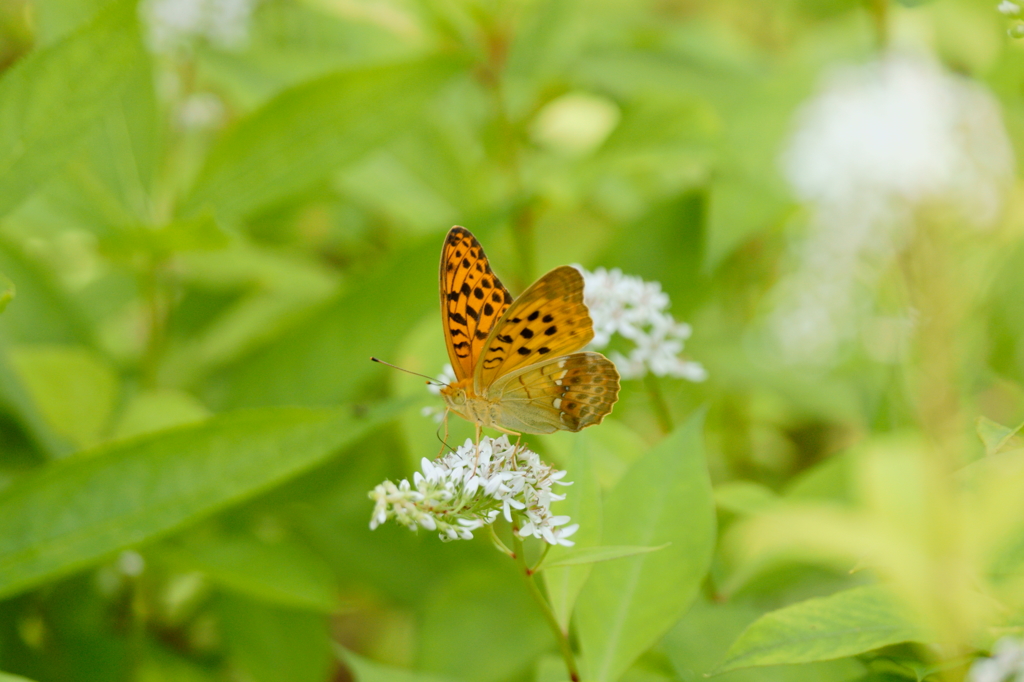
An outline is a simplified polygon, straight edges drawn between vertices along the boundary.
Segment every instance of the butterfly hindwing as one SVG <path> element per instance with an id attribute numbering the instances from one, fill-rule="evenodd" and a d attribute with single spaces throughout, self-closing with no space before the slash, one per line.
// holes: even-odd
<path id="1" fill-rule="evenodd" d="M 494 325 L 512 302 L 512 297 L 494 274 L 478 241 L 467 229 L 453 226 L 446 237 L 440 264 L 440 289 L 442 316 L 447 348 L 453 369 L 459 380 L 472 376 L 489 333 Z"/>
<path id="2" fill-rule="evenodd" d="M 543 361 L 515 371 L 498 379 L 489 391 L 500 405 L 498 415 L 503 427 L 511 431 L 535 433 L 549 433 L 559 430 L 578 431 L 588 426 L 599 423 L 610 412 L 617 399 L 619 388 L 619 376 L 613 363 L 600 354 L 593 352 L 580 352 Z"/>
<path id="3" fill-rule="evenodd" d="M 552 270 L 538 280 L 517 298 L 497 322 L 486 341 L 475 369 L 474 382 L 477 392 L 483 394 L 498 378 L 511 373 L 520 368 L 581 350 L 593 337 L 592 321 L 583 300 L 584 281 L 578 270 L 569 266 L 561 266 Z"/>

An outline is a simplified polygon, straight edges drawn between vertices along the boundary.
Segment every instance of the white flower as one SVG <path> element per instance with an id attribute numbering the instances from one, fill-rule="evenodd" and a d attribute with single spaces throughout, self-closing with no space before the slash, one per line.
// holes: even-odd
<path id="1" fill-rule="evenodd" d="M 450 364 L 446 364 L 441 371 L 435 378 L 437 383 L 427 383 L 427 390 L 434 395 L 439 395 L 444 384 L 449 384 L 454 383 L 456 379 L 453 368 Z M 435 423 L 439 423 L 443 420 L 445 412 L 444 408 L 432 406 L 424 406 L 421 410 L 421 415 L 432 419 Z"/>
<path id="2" fill-rule="evenodd" d="M 781 161 L 794 194 L 810 208 L 810 235 L 796 248 L 797 271 L 777 288 L 772 323 L 785 355 L 794 361 L 830 362 L 841 344 L 853 337 L 863 316 L 872 312 L 860 289 L 874 286 L 884 266 L 907 244 L 917 212 L 926 207 L 943 207 L 969 224 L 985 228 L 998 218 L 1015 169 L 1012 151 L 995 98 L 979 84 L 944 71 L 937 63 L 926 57 L 891 54 L 869 64 L 840 68 L 827 77 L 822 88 L 797 114 L 795 130 Z"/>
<path id="3" fill-rule="evenodd" d="M 992 658 L 980 658 L 973 663 L 968 674 L 968 682 L 1024 682 L 1024 641 L 1010 637 L 1004 637 L 995 644 Z"/>
<path id="4" fill-rule="evenodd" d="M 216 46 L 225 49 L 240 48 L 248 38 L 250 18 L 257 0 L 145 0 L 139 7 L 148 29 L 149 44 L 153 51 L 159 53 L 169 53 L 197 39 L 204 39 Z"/>
<path id="5" fill-rule="evenodd" d="M 688 324 L 677 322 L 667 311 L 671 301 L 658 282 L 646 282 L 639 277 L 624 275 L 620 269 L 606 270 L 602 268 L 590 272 L 577 265 L 583 276 L 585 284 L 584 295 L 594 325 L 594 338 L 589 347 L 595 349 L 605 348 L 616 333 L 635 344 L 627 357 L 614 351 L 608 355 L 616 365 L 623 378 L 639 378 L 650 372 L 658 376 L 674 376 L 702 382 L 706 377 L 706 372 L 700 364 L 680 358 L 686 340 L 690 337 L 692 330 Z"/>
<path id="6" fill-rule="evenodd" d="M 455 383 L 456 379 L 453 367 L 450 363 L 444 365 L 441 372 L 435 377 L 437 383 L 433 383 L 427 384 L 427 390 L 435 395 L 440 395 L 441 390 L 444 385 Z"/>
<path id="7" fill-rule="evenodd" d="M 1015 3 L 1008 0 L 1004 0 L 997 6 L 997 10 L 1002 14 L 1010 16 L 1020 14 L 1021 8 Z"/>
<path id="8" fill-rule="evenodd" d="M 492 523 L 502 514 L 510 522 L 517 517 L 523 521 L 518 533 L 522 537 L 532 536 L 552 544 L 572 546 L 573 541 L 566 539 L 578 530 L 578 524 L 568 525 L 569 517 L 552 515 L 549 504 L 565 497 L 552 492 L 553 484 L 571 485 L 561 480 L 567 474 L 544 463 L 537 454 L 524 448 L 515 448 L 505 436 L 495 439 L 484 437 L 477 446 L 469 439 L 458 449 L 435 461 L 422 460 L 422 472 L 414 473 L 412 485 L 407 479 L 396 483 L 385 481 L 368 494 L 375 504 L 369 527 L 373 530 L 390 518 L 412 530 L 423 528 L 438 532 L 441 540 L 472 539 L 472 531 Z"/>

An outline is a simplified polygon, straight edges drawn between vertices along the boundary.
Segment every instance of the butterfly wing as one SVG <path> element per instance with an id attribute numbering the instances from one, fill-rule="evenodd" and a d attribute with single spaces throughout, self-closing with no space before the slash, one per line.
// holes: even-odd
<path id="1" fill-rule="evenodd" d="M 500 377 L 488 391 L 497 398 L 498 410 L 496 421 L 504 428 L 511 431 L 532 433 L 551 433 L 558 430 L 578 431 L 588 426 L 599 423 L 611 412 L 619 392 L 619 376 L 614 364 L 597 352 L 581 352 L 565 356 L 548 359 Z"/>
<path id="2" fill-rule="evenodd" d="M 495 325 L 485 343 L 474 376 L 474 388 L 482 396 L 499 377 L 541 361 L 569 354 L 582 349 L 593 337 L 592 321 L 583 300 L 584 281 L 578 270 L 569 266 L 561 266 L 552 270 L 535 282 L 512 303 Z"/>
<path id="3" fill-rule="evenodd" d="M 458 381 L 472 376 L 489 333 L 512 302 L 512 297 L 491 270 L 489 263 L 477 239 L 467 229 L 456 226 L 448 232 L 442 252 L 439 277 L 442 318 L 449 357 Z"/>

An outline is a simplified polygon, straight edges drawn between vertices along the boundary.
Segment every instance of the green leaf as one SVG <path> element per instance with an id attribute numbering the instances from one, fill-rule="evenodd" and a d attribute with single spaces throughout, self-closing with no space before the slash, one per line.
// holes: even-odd
<path id="1" fill-rule="evenodd" d="M 7 213 L 36 190 L 43 181 L 73 155 L 130 81 L 134 70 L 143 68 L 148 60 L 138 36 L 134 2 L 120 1 L 101 13 L 87 25 L 52 46 L 30 55 L 17 63 L 0 79 L 0 215 Z"/>
<path id="2" fill-rule="evenodd" d="M 568 490 L 566 499 L 553 505 L 553 511 L 560 515 L 564 514 L 580 524 L 580 528 L 572 538 L 576 545 L 572 548 L 556 546 L 549 550 L 543 575 L 549 601 L 561 628 L 567 631 L 577 599 L 591 572 L 590 563 L 569 566 L 560 562 L 574 551 L 586 551 L 600 543 L 602 534 L 602 515 L 600 486 L 594 468 L 592 443 L 597 437 L 588 430 L 576 435 L 567 472 L 574 485 Z"/>
<path id="3" fill-rule="evenodd" d="M 987 455 L 992 456 L 1003 450 L 1016 434 L 1024 427 L 1023 423 L 1012 429 L 997 423 L 980 415 L 976 421 L 976 430 L 977 434 L 983 443 L 985 447 Z"/>
<path id="4" fill-rule="evenodd" d="M 716 669 L 718 673 L 745 667 L 802 663 L 828 660 L 857 655 L 877 648 L 910 641 L 922 642 L 927 641 L 921 628 L 909 620 L 901 607 L 888 590 L 880 586 L 864 586 L 840 592 L 827 597 L 808 600 L 768 613 L 749 626 L 730 648 L 725 661 Z"/>
<path id="5" fill-rule="evenodd" d="M 358 419 L 348 410 L 274 409 L 223 414 L 203 422 L 104 446 L 54 465 L 8 489 L 0 499 L 0 596 L 11 595 L 88 565 L 115 552 L 165 534 L 250 497 L 319 464 L 341 448 L 364 435 L 387 415 L 382 412 Z"/>
<path id="6" fill-rule="evenodd" d="M 661 551 L 595 565 L 577 606 L 578 632 L 590 679 L 605 682 L 616 681 L 638 656 L 648 649 L 685 613 L 709 567 L 715 538 L 715 519 L 711 488 L 702 442 L 703 414 L 694 416 L 638 460 L 606 498 L 604 509 L 604 541 L 612 545 L 670 545 Z"/>
<path id="7" fill-rule="evenodd" d="M 404 326 L 412 327 L 415 320 L 429 310 L 436 315 L 437 241 L 429 239 L 419 246 L 402 253 L 338 297 L 323 304 L 274 341 L 247 354 L 214 376 L 213 386 L 223 392 L 209 392 L 207 403 L 217 406 L 244 407 L 283 405 L 320 405 L 333 404 L 351 397 L 358 386 L 374 374 L 381 382 L 387 369 L 369 361 L 371 355 L 387 358 L 398 345 Z"/>
<path id="8" fill-rule="evenodd" d="M 672 663 L 680 682 L 702 682 L 707 679 L 707 675 L 723 658 L 729 646 L 749 624 L 762 615 L 763 610 L 738 601 L 714 602 L 699 598 L 687 613 L 664 637 L 661 647 Z M 855 658 L 768 668 L 744 669 L 725 673 L 715 678 L 715 682 L 842 682 L 863 681 L 865 669 Z"/>
<path id="9" fill-rule="evenodd" d="M 34 682 L 27 678 L 21 676 L 5 673 L 0 672 L 0 682 Z"/>
<path id="10" fill-rule="evenodd" d="M 332 655 L 328 621 L 325 615 L 276 607 L 228 595 L 221 595 L 217 604 L 220 620 L 232 667 L 241 669 L 229 678 L 251 680 L 255 682 L 321 682 L 328 679 L 332 661 Z"/>
<path id="11" fill-rule="evenodd" d="M 719 509 L 742 515 L 748 515 L 762 510 L 778 503 L 779 498 L 772 490 L 760 484 L 750 481 L 731 481 L 715 487 L 714 492 L 715 502 Z"/>
<path id="12" fill-rule="evenodd" d="M 54 433 L 71 441 L 80 447 L 94 446 L 105 431 L 113 411 L 119 390 L 118 377 L 114 369 L 93 353 L 83 348 L 56 346 L 25 346 L 10 349 L 9 360 L 17 375 L 41 415 Z"/>
<path id="13" fill-rule="evenodd" d="M 598 563 L 652 552 L 667 548 L 672 543 L 666 543 L 659 546 L 646 547 L 628 546 L 602 546 L 586 548 L 576 548 L 570 549 L 559 559 L 555 561 L 547 561 L 537 570 L 546 570 L 559 567 Z"/>
<path id="14" fill-rule="evenodd" d="M 333 574 L 324 561 L 303 545 L 288 541 L 266 544 L 246 535 L 202 543 L 176 543 L 160 549 L 168 563 L 184 571 L 200 571 L 212 582 L 240 594 L 285 607 L 332 613 L 337 610 L 339 603 Z"/>
<path id="15" fill-rule="evenodd" d="M 5 311 L 7 304 L 15 297 L 15 285 L 7 277 L 0 273 L 0 312 Z"/>
<path id="16" fill-rule="evenodd" d="M 205 419 L 210 414 L 201 403 L 189 394 L 172 389 L 158 389 L 156 390 L 139 392 L 128 401 L 113 431 L 113 438 L 121 439 Z"/>
<path id="17" fill-rule="evenodd" d="M 455 678 L 417 672 L 380 664 L 357 655 L 336 644 L 336 651 L 339 657 L 352 671 L 356 682 L 456 682 Z"/>
<path id="18" fill-rule="evenodd" d="M 434 58 L 401 64 L 355 69 L 328 76 L 286 91 L 241 122 L 213 148 L 183 212 L 190 216 L 210 206 L 220 215 L 233 217 L 250 214 L 307 188 L 410 127 L 424 115 L 424 108 L 454 71 L 451 59 Z"/>

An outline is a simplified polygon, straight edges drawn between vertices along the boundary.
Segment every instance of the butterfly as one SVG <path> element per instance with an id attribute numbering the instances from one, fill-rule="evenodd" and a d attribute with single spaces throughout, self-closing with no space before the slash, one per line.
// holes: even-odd
<path id="1" fill-rule="evenodd" d="M 440 389 L 447 408 L 477 425 L 477 441 L 482 426 L 513 434 L 545 434 L 563 430 L 575 432 L 600 422 L 609 414 L 618 397 L 619 375 L 613 363 L 597 352 L 580 351 L 594 337 L 593 324 L 583 299 L 584 281 L 579 271 L 569 266 L 558 267 L 545 274 L 515 299 L 496 277 L 477 239 L 467 229 L 456 226 L 446 236 L 440 262 L 440 301 L 446 344 L 456 381 Z"/>

